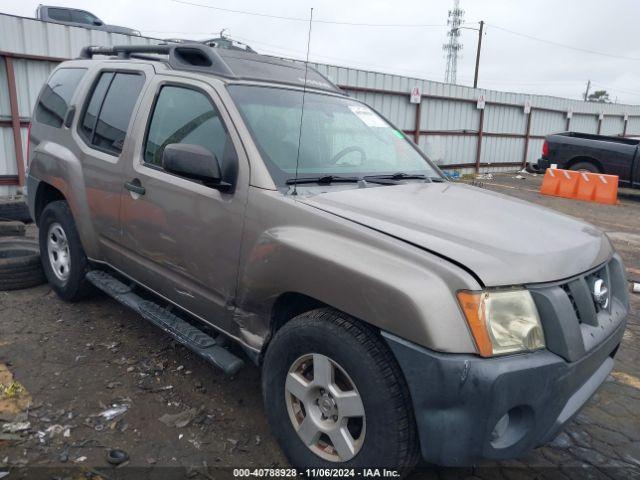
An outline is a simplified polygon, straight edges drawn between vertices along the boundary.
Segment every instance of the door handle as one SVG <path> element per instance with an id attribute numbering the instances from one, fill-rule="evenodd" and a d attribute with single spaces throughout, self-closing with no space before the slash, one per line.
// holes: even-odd
<path id="1" fill-rule="evenodd" d="M 141 184 L 140 180 L 137 178 L 127 182 L 126 181 L 124 185 L 126 189 L 130 191 L 140 195 L 144 195 L 146 191 L 146 190 Z"/>

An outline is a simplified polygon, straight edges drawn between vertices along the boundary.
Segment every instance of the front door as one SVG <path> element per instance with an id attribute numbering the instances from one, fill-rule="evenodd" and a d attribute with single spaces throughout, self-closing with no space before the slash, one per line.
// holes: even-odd
<path id="1" fill-rule="evenodd" d="M 236 284 L 249 171 L 240 142 L 214 89 L 206 84 L 188 80 L 178 83 L 157 78 L 149 89 L 140 109 L 140 118 L 136 120 L 135 137 L 140 138 L 125 165 L 121 210 L 122 240 L 125 273 L 184 309 L 230 332 Z M 162 166 L 162 156 L 165 146 L 176 143 L 195 144 L 206 148 L 217 157 L 225 182 L 235 185 L 233 191 L 224 191 L 165 171 Z"/>

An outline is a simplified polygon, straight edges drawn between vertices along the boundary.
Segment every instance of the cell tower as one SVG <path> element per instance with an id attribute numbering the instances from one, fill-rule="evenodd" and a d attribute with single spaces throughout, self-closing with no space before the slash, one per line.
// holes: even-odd
<path id="1" fill-rule="evenodd" d="M 449 39 L 447 43 L 443 45 L 443 49 L 446 53 L 447 60 L 445 74 L 445 83 L 457 84 L 457 70 L 458 52 L 462 50 L 463 46 L 459 41 L 460 33 L 460 27 L 464 21 L 464 10 L 459 7 L 459 0 L 454 0 L 454 5 L 453 9 L 449 10 L 447 23 L 450 27 L 447 33 Z"/>

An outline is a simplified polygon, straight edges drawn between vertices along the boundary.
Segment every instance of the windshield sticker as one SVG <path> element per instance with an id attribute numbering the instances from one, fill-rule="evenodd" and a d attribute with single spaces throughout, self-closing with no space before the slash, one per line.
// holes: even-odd
<path id="1" fill-rule="evenodd" d="M 383 128 L 387 128 L 388 126 L 381 118 L 370 109 L 364 106 L 356 105 L 350 105 L 349 109 L 366 125 L 370 127 Z"/>
<path id="2" fill-rule="evenodd" d="M 399 138 L 404 139 L 404 134 L 397 130 L 394 130 L 393 133 Z"/>

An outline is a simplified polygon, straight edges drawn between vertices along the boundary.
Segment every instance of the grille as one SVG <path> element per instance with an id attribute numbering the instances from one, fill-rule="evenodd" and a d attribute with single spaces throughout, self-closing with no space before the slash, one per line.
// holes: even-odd
<path id="1" fill-rule="evenodd" d="M 594 348 L 611 335 L 624 320 L 629 310 L 627 285 L 623 266 L 619 256 L 615 254 L 609 262 L 593 270 L 560 283 L 530 286 L 529 288 L 538 309 L 545 333 L 545 338 L 548 349 L 570 361 L 576 361 Z M 602 280 L 608 291 L 608 301 L 601 303 L 595 300 L 594 287 L 597 280 Z"/>

